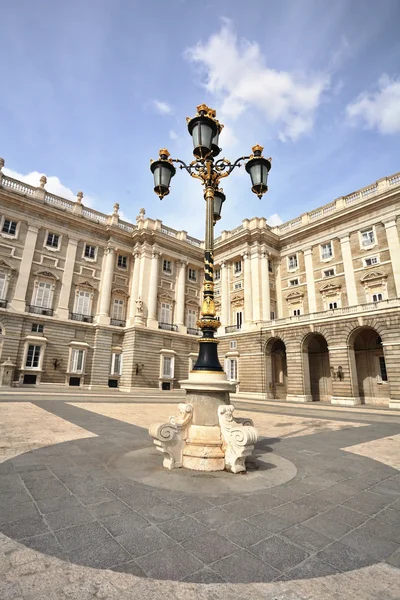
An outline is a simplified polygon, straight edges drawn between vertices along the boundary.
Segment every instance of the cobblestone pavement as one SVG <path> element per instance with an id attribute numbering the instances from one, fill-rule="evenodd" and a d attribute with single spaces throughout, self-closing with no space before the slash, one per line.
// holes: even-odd
<path id="1" fill-rule="evenodd" d="M 119 458 L 135 450 L 155 452 L 145 428 L 150 417 L 166 409 L 157 403 L 146 407 L 131 401 L 96 404 L 63 400 L 30 401 L 1 397 L 0 410 L 0 600 L 74 599 L 185 598 L 216 600 L 242 598 L 279 600 L 352 598 L 393 600 L 400 598 L 400 475 L 398 469 L 400 430 L 400 417 L 381 411 L 359 412 L 309 407 L 263 406 L 259 403 L 242 405 L 247 415 L 261 423 L 257 454 L 273 452 L 293 464 L 295 476 L 284 484 L 243 493 L 211 495 L 207 481 L 194 477 L 192 493 L 177 492 L 171 479 L 170 489 L 144 484 L 122 475 L 114 466 Z"/>

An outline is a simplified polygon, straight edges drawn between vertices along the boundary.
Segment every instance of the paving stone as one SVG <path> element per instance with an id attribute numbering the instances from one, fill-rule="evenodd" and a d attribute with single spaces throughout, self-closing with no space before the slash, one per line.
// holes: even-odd
<path id="1" fill-rule="evenodd" d="M 14 582 L 0 581 L 0 596 L 1 600 L 17 600 L 22 597 L 21 589 L 18 582 Z"/>
<path id="2" fill-rule="evenodd" d="M 281 571 L 292 568 L 306 559 L 309 555 L 309 553 L 297 547 L 281 538 L 276 536 L 273 536 L 252 546 L 248 549 L 251 553 L 255 554 L 259 559 L 278 570 Z"/>
<path id="3" fill-rule="evenodd" d="M 370 490 L 371 492 L 375 492 L 394 497 L 394 499 L 400 496 L 400 479 L 396 477 L 392 477 L 394 478 L 387 479 L 373 486 Z"/>
<path id="4" fill-rule="evenodd" d="M 241 498 L 235 497 L 231 495 L 225 494 L 227 495 L 213 496 L 205 496 L 204 499 L 209 503 L 212 505 L 217 506 L 222 506 L 224 505 L 240 499 Z M 251 501 L 253 501 L 253 494 L 251 497 Z"/>
<path id="5" fill-rule="evenodd" d="M 131 512 L 131 508 L 121 501 L 117 499 L 113 499 L 115 500 L 108 501 L 93 505 L 88 506 L 87 508 L 93 516 L 99 519 L 105 518 L 111 516 L 121 515 L 122 514 Z"/>
<path id="6" fill-rule="evenodd" d="M 109 491 L 104 488 L 98 488 L 87 491 L 80 493 L 79 491 L 76 495 L 80 502 L 85 506 L 96 504 L 107 501 L 115 500 L 115 496 Z"/>
<path id="7" fill-rule="evenodd" d="M 317 514 L 323 512 L 327 511 L 329 509 L 335 507 L 332 503 L 317 497 L 313 494 L 312 495 L 308 495 L 298 499 L 294 500 L 293 503 L 297 506 L 305 506 L 314 510 Z"/>
<path id="8" fill-rule="evenodd" d="M 334 541 L 332 538 L 311 529 L 304 525 L 296 525 L 288 529 L 281 533 L 280 535 L 287 539 L 291 542 L 301 547 L 310 552 L 315 552 L 327 546 Z"/>
<path id="9" fill-rule="evenodd" d="M 171 539 L 164 534 L 164 533 L 154 526 L 144 529 L 140 529 L 126 533 L 117 537 L 117 541 L 126 549 L 133 558 L 139 557 L 156 551 L 172 543 Z"/>
<path id="10" fill-rule="evenodd" d="M 83 507 L 76 507 L 56 512 L 48 513 L 45 518 L 50 528 L 54 531 L 61 529 L 72 527 L 76 525 L 89 522 L 94 520 L 93 515 Z"/>
<path id="11" fill-rule="evenodd" d="M 159 529 L 169 536 L 177 542 L 182 542 L 186 540 L 205 533 L 208 531 L 208 527 L 186 514 L 185 516 L 180 518 L 171 520 L 159 525 L 158 524 Z"/>
<path id="12" fill-rule="evenodd" d="M 191 514 L 206 510 L 215 506 L 203 498 L 199 498 L 195 496 L 187 496 L 182 500 L 174 502 L 178 509 L 187 514 Z"/>
<path id="13" fill-rule="evenodd" d="M 395 523 L 389 524 L 375 518 L 373 518 L 365 522 L 360 528 L 359 526 L 358 531 L 367 533 L 382 539 L 385 539 L 395 543 L 400 544 L 400 519 Z"/>
<path id="14" fill-rule="evenodd" d="M 128 513 L 107 517 L 99 519 L 107 530 L 114 536 L 119 536 L 127 533 L 136 531 L 137 529 L 149 527 L 150 523 L 147 519 L 137 512 L 132 510 Z"/>
<path id="15" fill-rule="evenodd" d="M 224 526 L 218 530 L 219 533 L 234 543 L 244 548 L 245 548 L 269 536 L 270 534 L 263 530 L 256 527 L 247 521 L 239 521 Z"/>
<path id="16" fill-rule="evenodd" d="M 345 483 L 341 483 L 318 491 L 313 494 L 315 498 L 316 498 L 334 505 L 339 504 L 360 493 L 360 490 Z"/>
<path id="17" fill-rule="evenodd" d="M 227 539 L 214 531 L 198 536 L 183 543 L 182 546 L 188 551 L 206 564 L 210 564 L 237 551 L 237 546 Z"/>
<path id="18" fill-rule="evenodd" d="M 271 509 L 286 503 L 288 501 L 282 498 L 270 495 L 272 494 L 268 491 L 264 491 L 262 492 L 258 492 L 252 495 L 248 499 L 248 501 L 259 507 L 260 511 L 264 512 Z"/>
<path id="19" fill-rule="evenodd" d="M 319 552 L 316 556 L 323 561 L 332 565 L 341 571 L 346 571 L 354 569 L 359 569 L 375 563 L 375 559 L 366 553 L 348 546 L 339 542 L 336 542 Z"/>
<path id="20" fill-rule="evenodd" d="M 269 511 L 272 514 L 279 517 L 284 519 L 292 525 L 300 523 L 316 515 L 318 512 L 309 507 L 302 505 L 297 505 L 291 502 L 283 505 L 275 508 Z"/>
<path id="21" fill-rule="evenodd" d="M 287 529 L 294 524 L 285 519 L 273 514 L 270 512 L 265 512 L 253 516 L 246 520 L 253 525 L 264 530 L 265 531 L 270 534 L 278 533 Z"/>
<path id="22" fill-rule="evenodd" d="M 378 560 L 384 560 L 398 549 L 398 545 L 388 540 L 382 539 L 370 534 L 368 531 L 361 531 L 361 529 L 356 529 L 341 539 L 341 543 L 368 554 Z"/>
<path id="23" fill-rule="evenodd" d="M 137 559 L 137 563 L 145 572 L 150 578 L 178 581 L 197 571 L 199 571 L 203 565 L 198 559 L 188 553 L 178 545 L 171 545 L 147 555 Z"/>
<path id="24" fill-rule="evenodd" d="M 292 486 L 288 487 L 279 486 L 271 489 L 271 495 L 280 499 L 288 501 L 292 501 L 304 496 L 305 494 L 301 491 L 296 489 L 296 486 Z"/>
<path id="25" fill-rule="evenodd" d="M 323 514 L 320 514 L 307 521 L 306 526 L 311 529 L 322 534 L 335 539 L 339 539 L 355 527 L 337 520 L 330 519 Z"/>
<path id="26" fill-rule="evenodd" d="M 400 569 L 400 550 L 398 550 L 395 552 L 386 559 L 386 562 L 391 565 Z"/>
<path id="27" fill-rule="evenodd" d="M 1 480 L 1 493 L 9 493 L 24 492 L 25 490 L 24 486 L 21 480 L 16 473 L 10 474 L 2 475 Z"/>
<path id="28" fill-rule="evenodd" d="M 22 504 L 15 504 L 11 503 L 5 506 L 0 508 L 0 524 L 3 523 L 18 520 L 23 518 L 40 517 L 39 513 L 34 503 L 32 502 L 26 502 Z"/>
<path id="29" fill-rule="evenodd" d="M 4 492 L 2 488 L 0 482 L 0 510 L 8 507 L 12 505 L 22 504 L 27 502 L 30 503 L 32 502 L 32 498 L 26 490 L 24 489 L 17 491 Z"/>
<path id="30" fill-rule="evenodd" d="M 131 490 L 118 493 L 114 494 L 136 511 L 142 509 L 147 510 L 159 505 L 163 502 L 154 494 L 132 488 Z"/>
<path id="31" fill-rule="evenodd" d="M 300 579 L 309 579 L 317 577 L 323 577 L 337 574 L 339 571 L 331 565 L 324 562 L 316 557 L 311 557 L 285 573 L 285 580 Z"/>
<path id="32" fill-rule="evenodd" d="M 391 506 L 386 509 L 380 512 L 374 517 L 377 521 L 389 524 L 398 525 L 399 525 L 400 521 L 400 516 L 397 511 L 392 509 Z"/>
<path id="33" fill-rule="evenodd" d="M 368 491 L 366 491 L 361 493 L 347 501 L 343 503 L 344 507 L 353 509 L 368 515 L 372 516 L 384 508 L 393 501 L 393 500 L 382 495 Z"/>
<path id="34" fill-rule="evenodd" d="M 217 507 L 214 507 L 198 512 L 192 514 L 192 516 L 202 523 L 210 526 L 217 527 L 237 521 L 239 519 L 227 511 L 221 508 Z"/>
<path id="35" fill-rule="evenodd" d="M 220 560 L 212 564 L 212 570 L 218 573 L 224 580 L 234 583 L 245 583 L 268 582 L 272 581 L 281 574 L 280 572 L 269 564 L 265 563 L 249 552 L 245 550 L 241 550 L 236 553 Z M 239 598 L 244 596 L 239 595 Z"/>
<path id="36" fill-rule="evenodd" d="M 369 517 L 352 509 L 347 508 L 342 505 L 339 505 L 324 513 L 326 517 L 333 520 L 337 520 L 343 523 L 356 527 L 360 525 L 366 521 Z"/>
<path id="37" fill-rule="evenodd" d="M 81 508 L 81 505 L 74 495 L 70 494 L 65 496 L 48 498 L 37 500 L 37 505 L 41 513 L 46 514 L 54 512 L 58 512 L 64 510 L 70 509 Z"/>
<path id="38" fill-rule="evenodd" d="M 209 568 L 204 568 L 202 570 L 190 575 L 182 580 L 184 582 L 189 583 L 210 584 L 214 584 L 225 583 L 225 580 L 219 575 L 213 571 Z"/>
<path id="39" fill-rule="evenodd" d="M 82 546 L 69 552 L 69 559 L 75 563 L 100 569 L 106 569 L 130 560 L 130 556 L 115 539 L 108 537 L 110 538 L 95 544 Z"/>
<path id="40" fill-rule="evenodd" d="M 53 533 L 48 533 L 24 539 L 21 540 L 21 543 L 27 547 L 42 553 L 58 556 L 59 557 L 64 555 L 63 551 L 58 541 Z"/>
<path id="41" fill-rule="evenodd" d="M 147 519 L 151 522 L 156 523 L 162 523 L 172 519 L 175 519 L 183 515 L 184 513 L 174 506 L 170 504 L 164 502 L 149 509 L 141 510 L 140 513 Z"/>
<path id="42" fill-rule="evenodd" d="M 260 508 L 256 505 L 248 501 L 242 500 L 239 500 L 223 505 L 223 509 L 229 513 L 236 516 L 240 519 L 249 517 L 255 514 L 262 512 Z"/>
<path id="43" fill-rule="evenodd" d="M 130 561 L 113 567 L 112 571 L 118 572 L 125 573 L 136 576 L 136 577 L 147 578 L 146 573 L 139 566 L 134 560 L 130 560 Z"/>
<path id="44" fill-rule="evenodd" d="M 17 540 L 24 538 L 42 534 L 43 533 L 48 533 L 49 529 L 43 518 L 38 516 L 39 517 L 28 517 L 6 523 L 0 524 L 0 530 L 4 535 Z"/>
<path id="45" fill-rule="evenodd" d="M 108 540 L 111 537 L 107 531 L 102 527 L 100 523 L 95 522 L 91 522 L 55 532 L 56 537 L 63 549 L 68 552 L 77 548 L 88 545 Z"/>

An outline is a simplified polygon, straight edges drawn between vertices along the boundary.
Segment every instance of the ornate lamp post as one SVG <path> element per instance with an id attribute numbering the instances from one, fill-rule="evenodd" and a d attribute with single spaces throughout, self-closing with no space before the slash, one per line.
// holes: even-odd
<path id="1" fill-rule="evenodd" d="M 252 190 L 259 198 L 268 191 L 267 180 L 271 165 L 271 159 L 267 159 L 262 156 L 263 147 L 258 145 L 252 147 L 253 155 L 240 157 L 233 163 L 225 158 L 215 159 L 221 152 L 218 143 L 223 126 L 216 118 L 216 111 L 201 103 L 197 108 L 197 116 L 187 119 L 189 133 L 192 135 L 194 160 L 188 165 L 180 159 L 172 159 L 167 149 L 160 149 L 158 161 L 151 161 L 151 170 L 154 176 L 154 190 L 161 200 L 169 194 L 171 179 L 177 173 L 174 163 L 202 182 L 206 204 L 206 214 L 203 299 L 201 310 L 201 317 L 197 324 L 202 331 L 198 359 L 187 381 L 180 382 L 182 387 L 187 390 L 187 398 L 190 403 L 186 407 L 183 419 L 187 425 L 180 432 L 182 439 L 182 465 L 174 458 L 174 466 L 184 466 L 200 470 L 223 470 L 226 466 L 223 435 L 221 438 L 221 411 L 226 416 L 228 411 L 219 410 L 221 406 L 229 407 L 229 393 L 236 389 L 236 385 L 228 382 L 219 361 L 215 333 L 221 324 L 216 315 L 214 296 L 214 225 L 221 217 L 222 204 L 226 200 L 223 191 L 219 186 L 222 179 L 230 175 L 235 168 L 244 165 L 251 178 Z M 157 443 L 154 426 L 150 429 L 156 443 L 168 458 L 168 449 Z M 230 416 L 233 423 L 232 410 L 231 406 Z"/>

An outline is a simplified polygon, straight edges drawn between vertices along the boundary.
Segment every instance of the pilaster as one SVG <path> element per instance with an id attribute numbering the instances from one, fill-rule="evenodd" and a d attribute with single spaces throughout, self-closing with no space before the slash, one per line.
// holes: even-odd
<path id="1" fill-rule="evenodd" d="M 59 300 L 57 310 L 57 315 L 59 319 L 65 320 L 69 318 L 69 304 L 76 256 L 78 242 L 79 241 L 73 238 L 69 238 L 66 256 Z"/>
<path id="2" fill-rule="evenodd" d="M 251 287 L 252 299 L 253 313 L 252 318 L 254 322 L 259 322 L 261 319 L 261 308 L 260 281 L 260 262 L 259 245 L 257 242 L 255 245 L 255 250 L 251 256 L 251 275 L 252 289 Z"/>
<path id="3" fill-rule="evenodd" d="M 242 258 L 244 263 L 244 324 L 246 329 L 250 329 L 252 324 L 253 316 L 252 289 L 252 284 L 251 261 L 250 256 L 248 250 L 242 254 Z"/>
<path id="4" fill-rule="evenodd" d="M 230 310 L 229 287 L 229 282 L 228 277 L 229 273 L 229 269 L 226 261 L 222 261 L 220 267 L 221 265 L 221 320 L 222 326 L 220 329 L 224 331 L 224 328 L 230 324 Z"/>
<path id="5" fill-rule="evenodd" d="M 346 235 L 340 238 L 345 278 L 348 303 L 349 306 L 358 305 L 356 286 L 350 243 L 350 235 Z"/>
<path id="6" fill-rule="evenodd" d="M 16 312 L 24 313 L 26 309 L 26 294 L 31 270 L 34 253 L 39 229 L 35 226 L 29 225 L 26 237 L 22 258 L 20 265 L 18 276 L 13 299 L 11 303 L 12 309 Z"/>
<path id="7" fill-rule="evenodd" d="M 153 248 L 152 251 L 150 271 L 149 289 L 148 298 L 148 317 L 147 324 L 149 328 L 158 329 L 157 308 L 158 282 L 159 272 L 159 261 L 160 253 L 157 248 Z"/>
<path id="8" fill-rule="evenodd" d="M 311 313 L 317 312 L 316 300 L 314 275 L 312 255 L 312 248 L 308 248 L 304 250 L 304 254 L 306 277 L 307 290 L 308 302 L 308 312 Z"/>
<path id="9" fill-rule="evenodd" d="M 392 267 L 396 291 L 396 295 L 399 299 L 400 295 L 400 245 L 398 232 L 397 227 L 396 218 L 384 223 L 386 231 L 387 238 Z"/>
<path id="10" fill-rule="evenodd" d="M 264 247 L 261 253 L 261 280 L 262 302 L 262 321 L 270 321 L 270 283 L 268 263 L 269 258 L 269 254 Z"/>
<path id="11" fill-rule="evenodd" d="M 105 254 L 103 261 L 103 274 L 101 283 L 99 303 L 99 309 L 96 318 L 96 322 L 100 324 L 109 325 L 110 321 L 109 313 L 110 309 L 111 293 L 113 278 L 115 263 L 115 249 L 112 245 L 108 245 Z"/>
<path id="12" fill-rule="evenodd" d="M 185 314 L 185 294 L 186 274 L 186 270 L 187 262 L 184 260 L 180 260 L 176 262 L 177 275 L 176 288 L 175 299 L 176 305 L 175 322 L 178 326 L 178 331 L 184 333 L 188 332 L 184 322 Z"/>
<path id="13" fill-rule="evenodd" d="M 141 266 L 140 261 L 141 259 L 139 250 L 136 248 L 133 253 L 134 262 L 133 266 L 133 270 L 131 278 L 130 297 L 129 311 L 128 322 L 128 326 L 132 326 L 134 324 L 134 320 L 136 312 L 136 301 L 138 298 L 139 287 L 140 269 Z"/>

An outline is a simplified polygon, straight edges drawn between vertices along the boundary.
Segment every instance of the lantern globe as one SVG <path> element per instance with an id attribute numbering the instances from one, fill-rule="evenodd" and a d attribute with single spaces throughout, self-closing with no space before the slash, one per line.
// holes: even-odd
<path id="1" fill-rule="evenodd" d="M 202 114 L 193 118 L 188 123 L 188 129 L 193 141 L 193 153 L 196 158 L 202 160 L 208 157 L 212 151 L 212 144 L 217 132 L 217 123 L 212 119 Z"/>
<path id="2" fill-rule="evenodd" d="M 221 219 L 222 205 L 226 198 L 226 197 L 222 190 L 215 190 L 214 194 L 213 207 L 213 216 L 214 222 L 215 222 Z"/>
<path id="3" fill-rule="evenodd" d="M 169 190 L 171 179 L 176 173 L 176 169 L 172 163 L 165 159 L 161 159 L 151 163 L 150 169 L 153 174 L 154 178 L 154 191 L 161 199 L 168 195 L 170 190 Z"/>
<path id="4" fill-rule="evenodd" d="M 251 189 L 260 199 L 263 194 L 267 192 L 268 188 L 267 183 L 268 178 L 268 174 L 271 168 L 271 162 L 267 159 L 261 156 L 255 156 L 247 162 L 245 167 L 250 176 L 252 185 Z"/>

